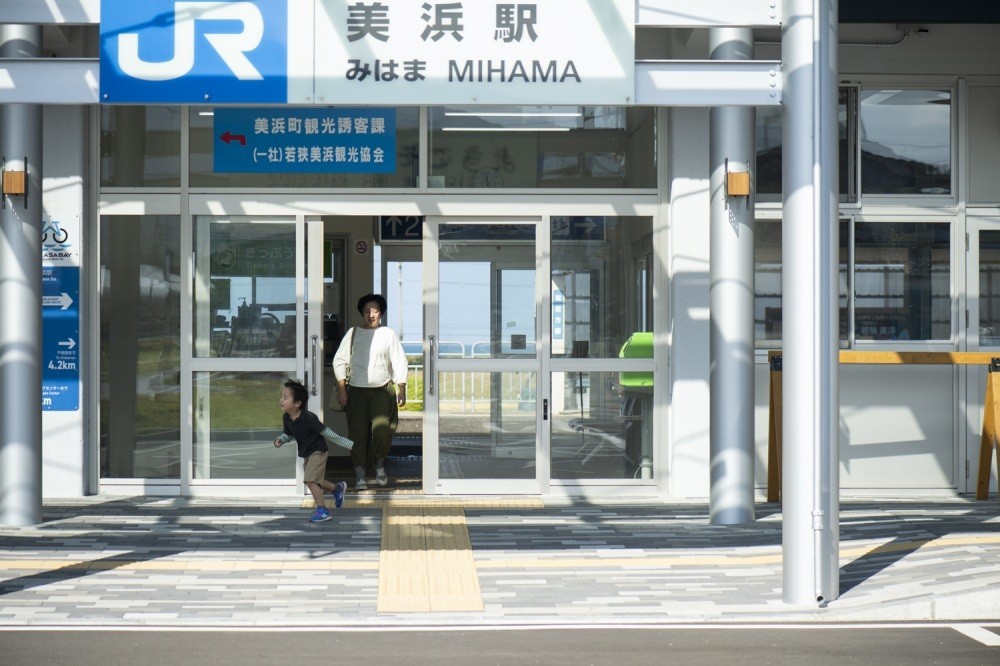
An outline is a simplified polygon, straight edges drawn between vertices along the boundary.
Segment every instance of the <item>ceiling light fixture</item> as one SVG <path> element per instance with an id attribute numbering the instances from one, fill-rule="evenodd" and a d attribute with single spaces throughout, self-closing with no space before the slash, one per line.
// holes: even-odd
<path id="1" fill-rule="evenodd" d="M 582 117 L 582 112 L 454 112 L 446 111 L 444 115 L 451 117 Z"/>
<path id="2" fill-rule="evenodd" d="M 443 127 L 441 131 L 487 132 L 568 132 L 572 128 L 564 127 L 513 127 L 509 128 L 485 127 Z"/>

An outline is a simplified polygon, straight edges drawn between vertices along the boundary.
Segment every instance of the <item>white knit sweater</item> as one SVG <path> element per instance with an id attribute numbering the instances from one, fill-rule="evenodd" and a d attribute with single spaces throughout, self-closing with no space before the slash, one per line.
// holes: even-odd
<path id="1" fill-rule="evenodd" d="M 338 381 L 347 377 L 347 369 L 349 362 L 351 367 L 349 382 L 351 386 L 371 388 L 383 386 L 391 380 L 398 384 L 406 384 L 408 363 L 401 343 L 395 332 L 390 327 L 382 326 L 375 329 L 353 328 L 344 336 L 333 360 L 333 370 Z M 354 339 L 352 353 L 352 336 Z"/>

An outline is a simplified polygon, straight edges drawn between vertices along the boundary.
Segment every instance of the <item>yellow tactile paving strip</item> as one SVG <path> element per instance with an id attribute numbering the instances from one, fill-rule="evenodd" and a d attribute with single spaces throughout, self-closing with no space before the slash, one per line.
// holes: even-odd
<path id="1" fill-rule="evenodd" d="M 377 611 L 381 613 L 439 612 L 482 612 L 484 607 L 464 509 L 522 509 L 543 508 L 542 502 L 537 499 L 482 498 L 478 499 L 419 498 L 391 495 L 387 497 L 361 496 L 345 501 L 344 508 L 382 508 L 382 524 Z M 310 499 L 303 506 L 313 506 Z"/>
<path id="2" fill-rule="evenodd" d="M 484 611 L 483 602 L 463 508 L 443 505 L 389 503 L 383 508 L 377 612 L 384 613 Z"/>

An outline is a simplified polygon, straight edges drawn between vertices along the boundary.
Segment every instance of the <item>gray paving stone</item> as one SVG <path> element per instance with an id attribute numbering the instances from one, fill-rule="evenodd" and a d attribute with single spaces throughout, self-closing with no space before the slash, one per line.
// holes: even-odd
<path id="1" fill-rule="evenodd" d="M 873 552 L 844 558 L 840 572 L 841 596 L 826 608 L 798 608 L 782 603 L 781 515 L 775 505 L 760 506 L 755 523 L 731 527 L 709 525 L 706 505 L 672 505 L 647 500 L 606 502 L 552 501 L 540 509 L 467 509 L 466 517 L 484 603 L 482 613 L 377 614 L 380 513 L 373 508 L 345 509 L 334 522 L 311 526 L 298 503 L 286 500 L 185 500 L 156 498 L 94 499 L 47 504 L 44 525 L 0 530 L 0 624 L 18 626 L 41 623 L 203 626 L 313 624 L 317 615 L 336 625 L 553 622 L 701 621 L 714 618 L 727 621 L 929 619 L 1000 617 L 1000 522 L 994 502 L 881 500 L 877 502 L 841 501 L 841 548 L 874 548 Z M 332 570 L 263 569 L 269 563 L 330 562 Z M 15 568 L 28 560 L 66 561 L 67 565 L 39 571 Z M 108 568 L 85 570 L 67 564 L 78 559 L 92 560 Z M 208 568 L 216 562 L 241 562 L 247 566 L 229 570 Z M 335 570 L 338 563 L 361 563 L 371 569 Z M 699 558 L 722 556 L 725 564 L 699 564 Z"/>

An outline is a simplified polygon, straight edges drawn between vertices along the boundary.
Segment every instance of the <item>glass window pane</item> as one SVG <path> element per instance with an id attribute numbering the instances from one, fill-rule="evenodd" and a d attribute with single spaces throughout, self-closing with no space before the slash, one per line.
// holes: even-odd
<path id="1" fill-rule="evenodd" d="M 430 138 L 430 187 L 470 188 L 656 188 L 656 157 L 655 107 L 510 107 L 434 107 L 429 110 Z"/>
<path id="2" fill-rule="evenodd" d="M 782 193 L 782 107 L 770 107 L 757 107 L 755 121 L 756 165 L 754 176 L 757 201 L 780 201 Z M 838 115 L 839 185 L 840 201 L 852 201 L 850 184 L 856 173 L 851 167 L 853 161 L 850 155 L 850 137 L 853 130 L 852 114 L 848 113 L 849 102 L 852 98 L 851 89 L 841 88 L 839 92 Z"/>
<path id="3" fill-rule="evenodd" d="M 443 372 L 438 374 L 439 408 L 439 478 L 444 479 L 535 479 L 537 426 L 536 411 L 536 374 L 532 372 Z"/>
<path id="4" fill-rule="evenodd" d="M 335 173 L 297 173 L 277 174 L 214 172 L 214 147 L 215 143 L 214 116 L 211 108 L 198 107 L 190 109 L 190 181 L 192 187 L 318 188 L 416 188 L 418 175 L 418 138 L 419 132 L 418 107 L 400 107 L 396 109 L 396 172 L 391 174 Z"/>
<path id="5" fill-rule="evenodd" d="M 855 336 L 859 340 L 949 340 L 951 336 L 950 259 L 950 225 L 946 223 L 890 223 L 858 222 L 855 229 Z"/>
<path id="6" fill-rule="evenodd" d="M 869 90 L 862 90 L 860 107 L 861 127 L 861 170 L 863 194 L 951 194 L 951 95 L 949 91 L 937 90 Z"/>
<path id="7" fill-rule="evenodd" d="M 102 106 L 101 111 L 101 185 L 108 187 L 178 187 L 180 183 L 180 122 L 181 112 L 179 107 L 147 106 Z"/>
<path id="8" fill-rule="evenodd" d="M 968 177 L 968 203 L 978 203 L 995 204 L 1000 203 L 1000 191 L 997 187 L 995 169 L 996 160 L 1000 150 L 1000 86 L 969 86 L 968 91 L 969 126 L 967 135 L 975 139 L 968 142 L 968 169 L 962 171 Z"/>
<path id="9" fill-rule="evenodd" d="M 274 438 L 282 432 L 281 410 L 278 405 L 281 389 L 286 378 L 282 373 L 266 372 L 199 372 L 194 375 L 194 479 L 289 479 L 295 477 L 296 449 L 294 441 L 280 448 L 273 446 Z"/>
<path id="10" fill-rule="evenodd" d="M 296 340 L 295 227 L 292 222 L 250 221 L 246 218 L 225 218 L 198 217 L 195 221 L 195 257 L 194 296 L 195 356 L 203 357 L 294 357 Z"/>
<path id="11" fill-rule="evenodd" d="M 440 340 L 438 350 L 440 357 L 511 358 L 535 357 L 536 353 L 535 275 L 535 226 L 531 224 L 499 224 L 493 225 L 441 224 L 440 228 L 439 288 L 440 292 L 439 323 Z"/>
<path id="12" fill-rule="evenodd" d="M 782 337 L 782 270 L 781 255 L 782 249 L 781 220 L 757 220 L 755 228 L 755 276 L 754 335 L 758 347 L 779 347 Z M 839 334 L 841 346 L 846 346 L 848 337 L 848 268 L 849 220 L 839 220 L 839 274 L 838 278 L 839 310 Z"/>
<path id="13" fill-rule="evenodd" d="M 782 338 L 781 315 L 782 284 L 781 279 L 781 222 L 776 220 L 757 220 L 755 230 L 755 286 L 754 325 L 756 341 L 776 341 L 780 344 Z"/>
<path id="14" fill-rule="evenodd" d="M 555 479 L 652 479 L 652 389 L 649 382 L 621 382 L 618 373 L 596 372 L 552 373 L 551 475 Z"/>
<path id="15" fill-rule="evenodd" d="M 101 218 L 100 323 L 101 377 L 100 420 L 100 468 L 102 478 L 179 478 L 180 468 L 180 360 L 180 222 L 177 216 L 105 216 Z"/>
<path id="16" fill-rule="evenodd" d="M 551 218 L 552 242 L 552 272 L 551 279 L 552 301 L 552 355 L 585 358 L 616 358 L 625 342 L 634 332 L 652 330 L 648 327 L 652 319 L 652 299 L 647 299 L 648 281 L 651 276 L 641 258 L 647 259 L 652 247 L 652 217 L 559 216 Z M 635 279 L 618 279 L 623 275 L 633 275 Z"/>
<path id="17" fill-rule="evenodd" d="M 980 346 L 1000 346 L 1000 231 L 984 230 L 979 232 L 979 338 Z"/>
<path id="18" fill-rule="evenodd" d="M 757 199 L 761 201 L 777 201 L 781 199 L 782 185 L 782 107 L 757 107 L 755 121 L 756 169 L 754 176 Z"/>

